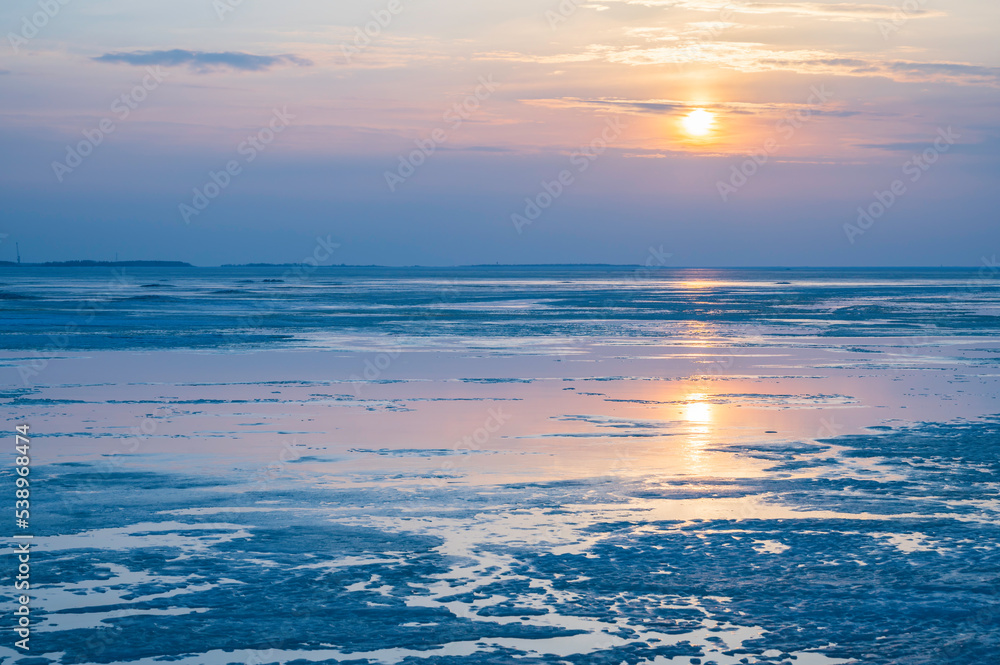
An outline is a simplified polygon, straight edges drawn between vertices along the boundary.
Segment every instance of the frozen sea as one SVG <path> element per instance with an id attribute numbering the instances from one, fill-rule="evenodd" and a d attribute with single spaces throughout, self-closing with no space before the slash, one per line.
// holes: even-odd
<path id="1" fill-rule="evenodd" d="M 30 656 L 15 648 L 12 629 L 0 645 L 0 662 L 22 664 L 483 664 L 986 664 L 1000 653 L 1000 278 L 994 269 L 737 270 L 558 267 L 425 268 L 0 268 L 0 406 L 12 452 L 0 471 L 13 504 L 14 427 L 32 427 L 32 627 Z M 5 565 L 4 617 L 13 627 L 12 540 Z"/>

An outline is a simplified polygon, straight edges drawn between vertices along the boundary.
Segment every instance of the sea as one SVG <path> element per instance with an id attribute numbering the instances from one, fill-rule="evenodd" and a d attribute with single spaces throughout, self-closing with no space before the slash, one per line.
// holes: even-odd
<path id="1" fill-rule="evenodd" d="M 251 267 L 0 267 L 0 408 L 9 450 L 0 477 L 8 503 L 0 662 L 28 665 L 494 664 L 857 665 L 980 664 L 996 662 L 1000 639 L 1000 274 L 997 269 L 699 269 L 598 266 L 395 268 L 302 265 Z"/>

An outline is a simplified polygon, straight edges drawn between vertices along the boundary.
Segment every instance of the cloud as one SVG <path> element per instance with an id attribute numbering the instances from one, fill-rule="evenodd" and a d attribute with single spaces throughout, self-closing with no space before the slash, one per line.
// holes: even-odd
<path id="1" fill-rule="evenodd" d="M 545 64 L 554 64 L 595 61 L 603 58 L 606 47 L 594 45 L 587 48 L 587 53 L 544 55 L 539 55 L 509 51 L 502 51 L 482 52 L 475 54 L 474 58 L 478 60 L 493 60 Z"/>
<path id="2" fill-rule="evenodd" d="M 653 45 L 614 46 L 594 44 L 577 53 L 541 55 L 502 51 L 475 54 L 476 59 L 552 64 L 604 61 L 632 66 L 710 66 L 746 73 L 784 71 L 814 75 L 883 77 L 901 82 L 923 82 L 1000 87 L 1000 67 L 954 62 L 926 62 L 882 59 L 878 56 L 859 54 L 843 54 L 817 49 L 782 50 L 761 43 L 696 39 L 679 39 L 663 46 L 664 37 L 656 37 Z"/>
<path id="3" fill-rule="evenodd" d="M 673 113 L 680 114 L 697 108 L 701 108 L 728 115 L 766 115 L 797 110 L 809 110 L 810 114 L 840 117 L 860 116 L 860 112 L 834 108 L 818 109 L 815 104 L 801 103 L 759 103 L 743 102 L 693 103 L 675 100 L 634 100 L 614 98 L 585 99 L 569 97 L 552 99 L 530 99 L 521 101 L 526 104 L 551 108 L 568 108 L 605 109 L 623 113 L 660 115 Z"/>
<path id="4" fill-rule="evenodd" d="M 98 62 L 119 63 L 140 66 L 160 65 L 169 67 L 187 65 L 201 73 L 223 68 L 245 71 L 263 71 L 279 65 L 311 66 L 312 61 L 288 54 L 268 56 L 236 52 L 208 52 L 174 49 L 170 50 L 121 52 L 108 53 L 92 59 Z"/>
<path id="5" fill-rule="evenodd" d="M 489 146 L 478 145 L 474 146 L 469 146 L 460 149 L 464 151 L 496 153 L 501 153 L 514 152 L 512 149 L 500 146 Z"/>
<path id="6" fill-rule="evenodd" d="M 660 7 L 732 14 L 783 14 L 804 17 L 814 17 L 842 21 L 865 20 L 884 20 L 941 17 L 948 15 L 943 11 L 914 8 L 906 10 L 902 7 L 861 3 L 830 3 L 808 2 L 771 3 L 763 2 L 733 2 L 726 0 L 605 0 L 605 1 L 653 7 Z"/>
<path id="7" fill-rule="evenodd" d="M 683 65 L 704 64 L 750 73 L 783 70 L 809 74 L 825 74 L 849 76 L 880 76 L 899 81 L 915 81 L 1000 86 L 1000 67 L 948 62 L 888 61 L 856 54 L 846 55 L 811 49 L 787 50 L 774 49 L 760 43 L 691 41 L 663 47 L 627 47 L 623 49 L 606 48 L 605 57 L 611 62 L 637 66 L 671 64 Z"/>
<path id="8" fill-rule="evenodd" d="M 901 7 L 858 3 L 834 3 L 793 2 L 789 3 L 749 3 L 732 5 L 735 12 L 751 14 L 791 14 L 799 16 L 813 16 L 837 20 L 876 19 L 941 17 L 947 15 L 941 11 L 921 9 L 905 10 Z"/>
<path id="9" fill-rule="evenodd" d="M 957 143 L 949 147 L 949 152 L 980 156 L 1000 156 L 1000 137 L 990 137 L 975 143 Z M 858 147 L 881 151 L 914 153 L 923 151 L 933 145 L 934 139 L 921 141 L 897 142 L 871 144 L 873 143 L 858 144 Z"/>
<path id="10" fill-rule="evenodd" d="M 6 75 L 11 73 L 11 71 L 9 70 L 4 69 L 0 69 L 0 75 Z"/>
<path id="11" fill-rule="evenodd" d="M 901 73 L 921 76 L 938 75 L 957 78 L 977 79 L 997 82 L 1000 78 L 1000 67 L 994 67 L 959 63 L 937 62 L 925 63 L 917 62 L 898 61 L 886 63 L 886 67 L 892 71 Z"/>

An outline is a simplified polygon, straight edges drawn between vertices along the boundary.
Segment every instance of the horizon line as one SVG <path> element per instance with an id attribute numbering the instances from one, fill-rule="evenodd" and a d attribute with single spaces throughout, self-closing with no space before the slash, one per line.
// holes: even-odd
<path id="1" fill-rule="evenodd" d="M 284 268 L 307 267 L 316 269 L 359 268 L 395 269 L 550 268 L 610 268 L 656 270 L 722 269 L 728 270 L 803 269 L 831 269 L 854 270 L 927 269 L 956 270 L 978 268 L 980 264 L 964 265 L 871 265 L 850 266 L 838 265 L 657 265 L 605 263 L 489 263 L 467 264 L 418 264 L 398 265 L 376 264 L 323 264 L 317 265 L 301 262 L 270 263 L 266 262 L 228 263 L 209 265 L 198 265 L 183 261 L 171 260 L 131 260 L 109 261 L 82 259 L 60 261 L 28 262 L 0 261 L 0 268 L 83 268 L 106 267 L 190 268 L 201 269 L 224 268 Z"/>

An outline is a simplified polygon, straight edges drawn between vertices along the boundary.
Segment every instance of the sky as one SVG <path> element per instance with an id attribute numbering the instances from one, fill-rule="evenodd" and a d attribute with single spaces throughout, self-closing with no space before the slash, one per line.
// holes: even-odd
<path id="1" fill-rule="evenodd" d="M 690 266 L 971 266 L 997 264 L 1000 161 L 1000 4 L 992 0 L 897 0 L 876 2 L 667 0 L 483 0 L 368 0 L 357 2 L 310 0 L 6 0 L 0 14 L 0 260 L 14 260 L 16 242 L 24 261 L 170 259 L 205 265 L 252 262 L 298 262 L 317 255 L 330 264 L 457 265 L 492 263 L 606 263 Z"/>

